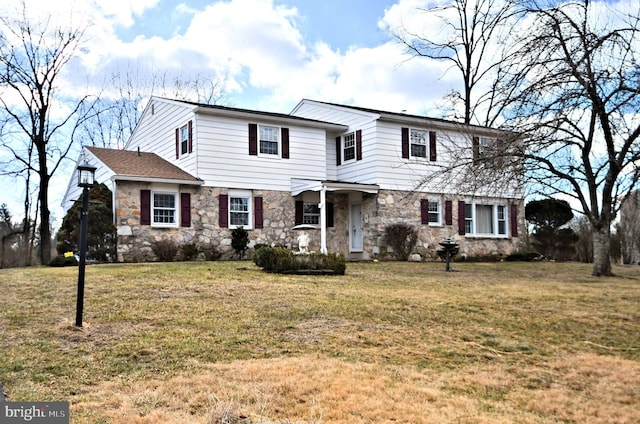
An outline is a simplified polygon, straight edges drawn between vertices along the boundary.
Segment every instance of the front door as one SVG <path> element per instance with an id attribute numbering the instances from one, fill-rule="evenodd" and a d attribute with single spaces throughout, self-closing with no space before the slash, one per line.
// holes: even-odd
<path id="1" fill-rule="evenodd" d="M 362 209 L 361 204 L 350 204 L 350 230 L 349 234 L 350 244 L 350 252 L 362 252 L 363 248 L 362 218 Z"/>

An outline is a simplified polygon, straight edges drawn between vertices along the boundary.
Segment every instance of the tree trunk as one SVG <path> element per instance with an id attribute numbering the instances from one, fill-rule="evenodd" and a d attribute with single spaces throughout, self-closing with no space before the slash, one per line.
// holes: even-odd
<path id="1" fill-rule="evenodd" d="M 595 276 L 613 276 L 610 258 L 610 232 L 609 225 L 607 224 L 599 228 L 594 228 L 593 235 L 593 255 L 594 265 L 592 274 Z"/>
<path id="2" fill-rule="evenodd" d="M 49 176 L 40 175 L 41 180 L 39 188 L 40 212 L 40 229 L 39 233 L 40 251 L 40 264 L 45 265 L 51 261 L 51 238 L 50 215 L 50 210 L 48 204 L 48 196 Z"/>

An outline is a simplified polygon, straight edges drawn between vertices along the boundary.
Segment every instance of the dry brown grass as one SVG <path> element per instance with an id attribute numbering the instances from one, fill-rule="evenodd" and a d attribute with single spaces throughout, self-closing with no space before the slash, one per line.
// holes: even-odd
<path id="1" fill-rule="evenodd" d="M 74 327 L 76 269 L 0 270 L 0 339 L 6 347 L 0 357 L 0 379 L 12 400 L 70 400 L 72 423 L 197 423 L 210 424 L 301 423 L 640 423 L 640 267 L 616 267 L 619 278 L 591 278 L 588 266 L 577 264 L 456 264 L 457 273 L 444 273 L 442 264 L 381 263 L 348 265 L 346 277 L 281 276 L 264 274 L 245 262 L 92 266 L 87 271 L 86 321 L 82 330 Z"/>

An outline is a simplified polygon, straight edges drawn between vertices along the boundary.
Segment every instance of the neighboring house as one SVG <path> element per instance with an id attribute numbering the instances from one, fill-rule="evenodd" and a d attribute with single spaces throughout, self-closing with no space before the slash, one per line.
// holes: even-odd
<path id="1" fill-rule="evenodd" d="M 445 143 L 464 143 L 474 155 L 481 146 L 500 136 L 500 132 L 482 127 L 464 127 L 448 121 L 307 100 L 302 100 L 289 115 L 171 100 L 152 97 L 124 150 L 84 147 L 78 162 L 97 166 L 96 180 L 108 185 L 114 196 L 114 217 L 118 232 L 118 261 L 153 260 L 152 242 L 169 238 L 178 244 L 191 243 L 214 246 L 223 252 L 231 251 L 231 229 L 241 226 L 250 231 L 251 243 L 297 247 L 298 232 L 294 227 L 303 223 L 310 227 L 310 250 L 343 253 L 349 260 L 368 259 L 386 255 L 385 227 L 391 223 L 404 222 L 414 225 L 419 234 L 417 251 L 427 256 L 434 255 L 440 241 L 453 236 L 460 244 L 460 251 L 469 255 L 508 254 L 520 248 L 524 221 L 523 194 L 515 190 L 509 194 L 480 196 L 476 193 L 462 193 L 455 181 L 443 178 L 438 190 L 416 186 L 424 173 L 437 172 L 438 165 L 447 160 Z M 68 209 L 81 194 L 73 176 L 63 201 L 63 208 Z"/>

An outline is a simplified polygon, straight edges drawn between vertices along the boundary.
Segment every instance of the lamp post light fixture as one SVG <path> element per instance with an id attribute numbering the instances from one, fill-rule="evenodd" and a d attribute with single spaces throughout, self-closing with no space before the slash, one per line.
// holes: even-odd
<path id="1" fill-rule="evenodd" d="M 83 188 L 82 197 L 81 221 L 80 236 L 80 242 L 78 282 L 77 304 L 76 311 L 76 319 L 75 326 L 82 327 L 85 270 L 87 244 L 88 216 L 89 188 L 94 185 L 94 180 L 96 168 L 86 163 L 77 167 L 78 179 L 78 187 Z"/>

